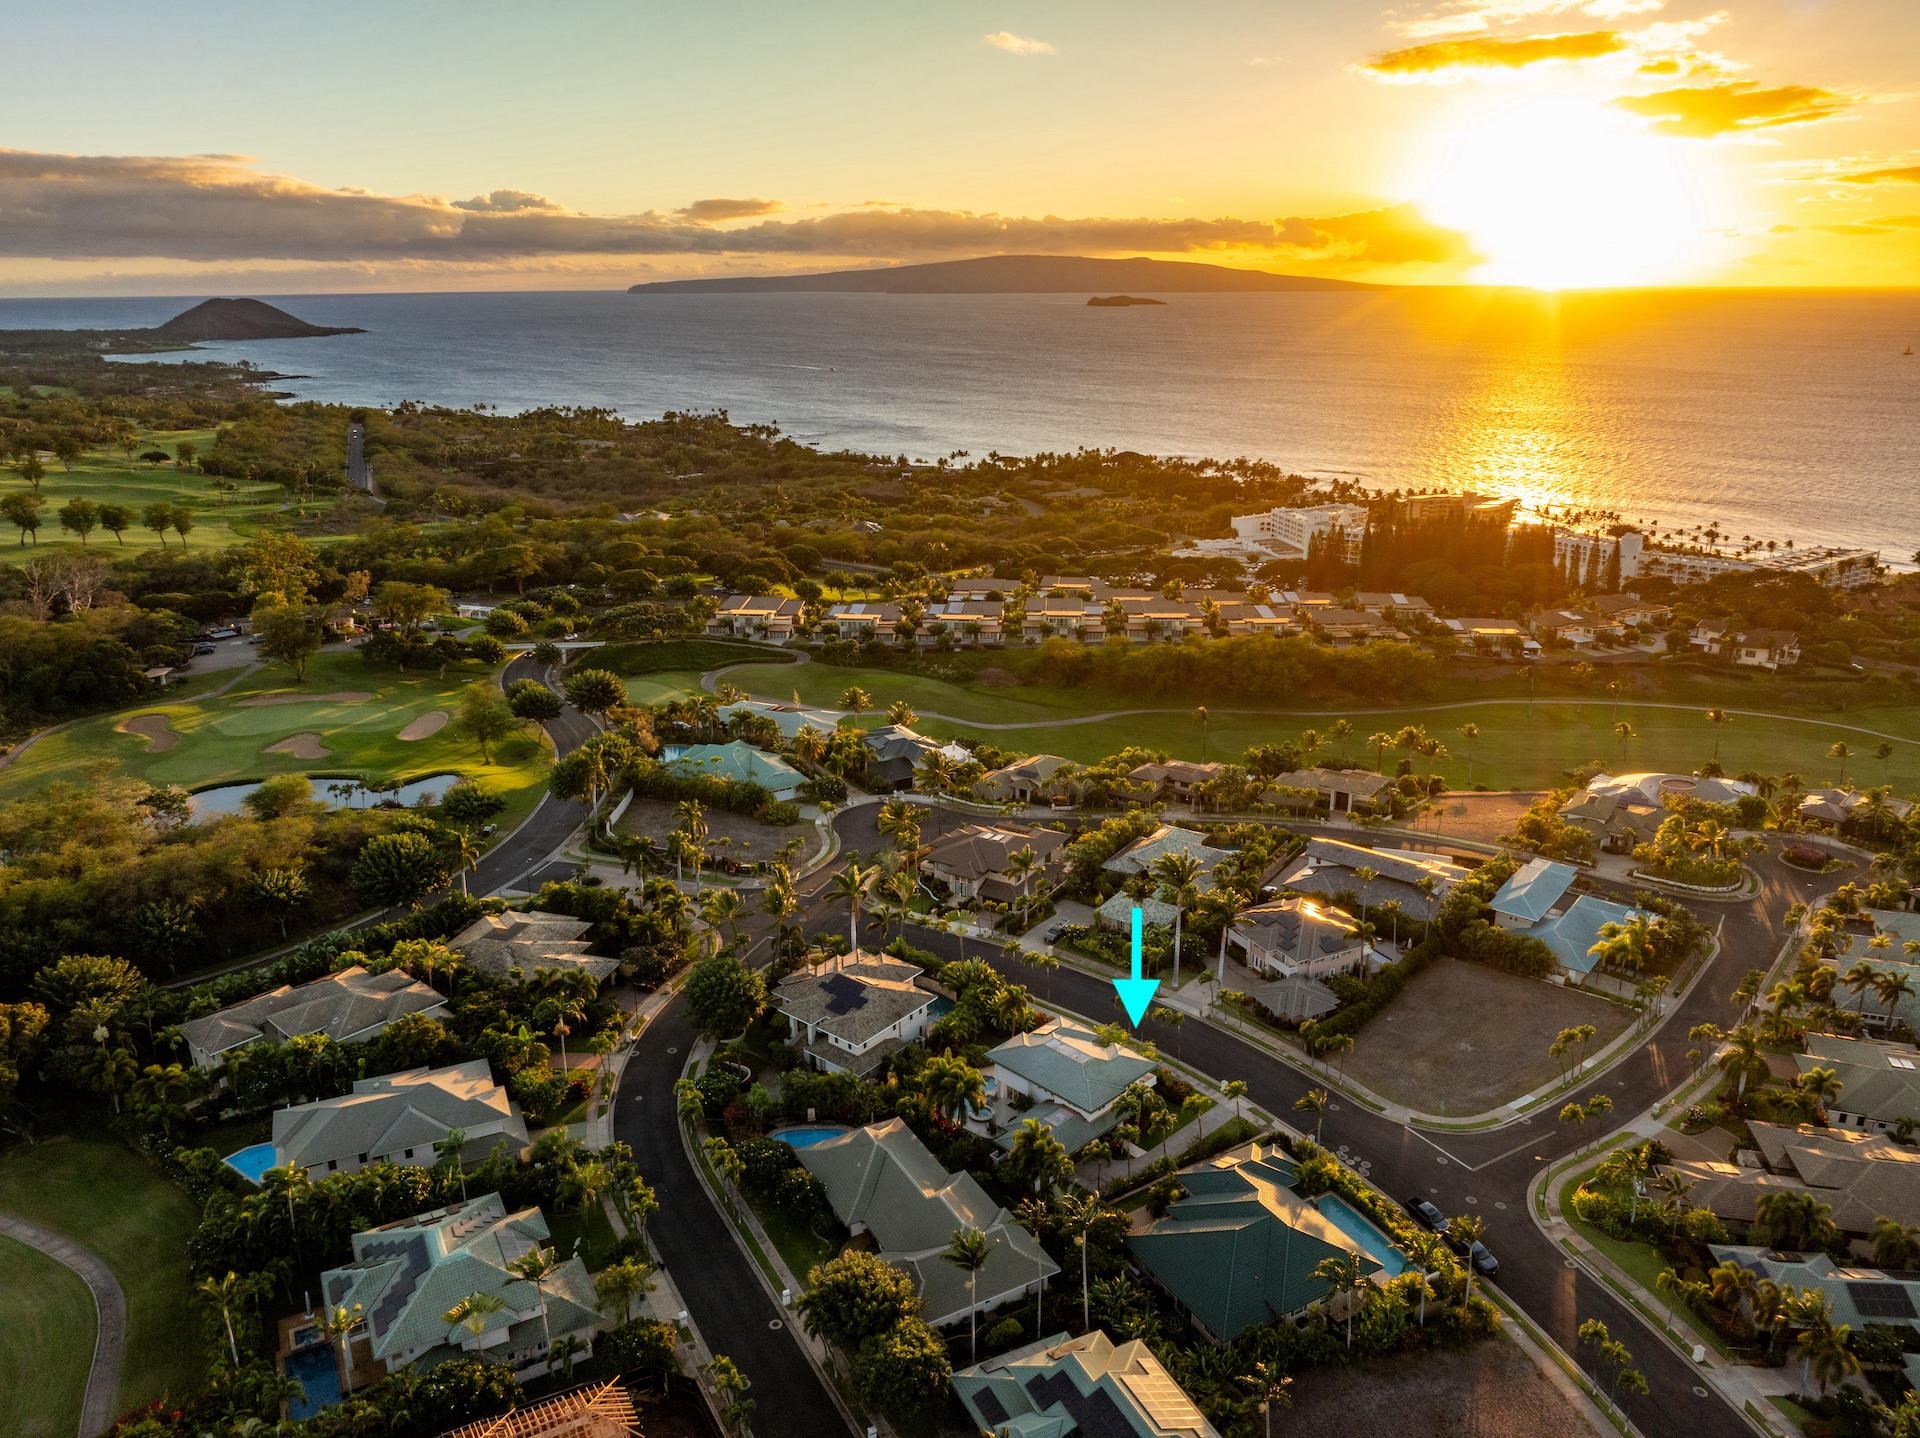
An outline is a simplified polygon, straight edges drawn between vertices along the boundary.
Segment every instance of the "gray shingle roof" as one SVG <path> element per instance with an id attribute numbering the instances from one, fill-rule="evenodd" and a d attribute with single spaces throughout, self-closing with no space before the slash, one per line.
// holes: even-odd
<path id="1" fill-rule="evenodd" d="M 180 1029 L 194 1050 L 211 1057 L 259 1040 L 282 1042 L 299 1035 L 322 1033 L 337 1041 L 369 1038 L 404 1013 L 442 1013 L 447 1005 L 440 994 L 398 969 L 377 976 L 356 965 L 299 986 L 283 986 L 209 1015 L 183 1023 Z"/>
<path id="2" fill-rule="evenodd" d="M 1806 1036 L 1806 1052 L 1794 1057 L 1802 1075 L 1814 1067 L 1832 1068 L 1843 1085 L 1840 1096 L 1830 1107 L 1840 1112 L 1859 1115 L 1890 1124 L 1903 1117 L 1920 1117 L 1920 1054 L 1910 1045 L 1811 1033 Z"/>
<path id="3" fill-rule="evenodd" d="M 826 1031 L 851 1044 L 862 1045 L 909 1016 L 932 1005 L 936 996 L 914 984 L 922 970 L 916 965 L 885 955 L 858 950 L 797 971 L 778 985 L 774 1005 L 793 1022 Z M 844 1057 L 828 1050 L 835 1063 Z"/>
<path id="4" fill-rule="evenodd" d="M 977 1276 L 977 1305 L 982 1311 L 1059 1270 L 1030 1233 L 993 1201 L 969 1174 L 949 1175 L 901 1119 L 896 1118 L 801 1149 L 798 1160 L 823 1184 L 835 1215 L 851 1228 L 864 1227 L 874 1235 L 882 1259 L 909 1273 L 921 1297 L 927 1321 L 938 1326 L 965 1316 L 970 1307 L 967 1275 L 939 1256 L 958 1229 L 969 1227 L 986 1233 L 991 1245 L 988 1261 Z"/>
<path id="5" fill-rule="evenodd" d="M 274 1166 L 324 1167 L 329 1160 L 356 1165 L 363 1153 L 372 1161 L 431 1145 L 456 1128 L 464 1131 L 470 1143 L 504 1136 L 514 1148 L 524 1146 L 529 1137 L 523 1120 L 502 1086 L 494 1084 L 485 1058 L 434 1070 L 419 1068 L 357 1081 L 350 1094 L 276 1111 L 273 1117 Z"/>
<path id="6" fill-rule="evenodd" d="M 528 974 L 537 971 L 582 972 L 601 982 L 618 967 L 618 959 L 591 955 L 589 942 L 582 937 L 592 926 L 591 922 L 561 914 L 536 911 L 510 911 L 480 917 L 449 942 L 476 971 L 501 978 L 517 968 Z"/>
<path id="7" fill-rule="evenodd" d="M 1102 865 L 1106 871 L 1127 874 L 1143 872 L 1165 853 L 1185 853 L 1200 861 L 1204 874 L 1227 856 L 1228 851 L 1208 846 L 1205 835 L 1194 830 L 1164 825 L 1124 848 Z"/>

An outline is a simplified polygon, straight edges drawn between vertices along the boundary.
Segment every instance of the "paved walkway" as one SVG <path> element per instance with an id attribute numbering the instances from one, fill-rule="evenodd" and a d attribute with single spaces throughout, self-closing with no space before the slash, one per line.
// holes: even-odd
<path id="1" fill-rule="evenodd" d="M 110 1269 L 97 1256 L 60 1235 L 13 1216 L 0 1213 L 0 1234 L 29 1246 L 73 1271 L 87 1286 L 93 1299 L 98 1319 L 93 1357 L 82 1404 L 78 1438 L 92 1438 L 106 1429 L 118 1414 L 117 1395 L 126 1339 L 127 1318 L 124 1294 Z"/>

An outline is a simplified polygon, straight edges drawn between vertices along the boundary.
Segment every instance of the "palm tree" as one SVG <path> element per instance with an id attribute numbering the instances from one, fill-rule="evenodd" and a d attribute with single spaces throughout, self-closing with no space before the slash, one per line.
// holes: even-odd
<path id="1" fill-rule="evenodd" d="M 544 1284 L 562 1264 L 553 1249 L 535 1247 L 507 1264 L 509 1271 L 534 1285 L 540 1309 L 544 1346 L 550 1348 L 552 1344 L 547 1304 L 544 1295 Z"/>
<path id="2" fill-rule="evenodd" d="M 1255 1365 L 1252 1373 L 1241 1378 L 1239 1382 L 1249 1389 L 1257 1410 L 1263 1418 L 1265 1438 L 1272 1438 L 1271 1418 L 1273 1407 L 1288 1408 L 1292 1406 L 1292 1377 L 1279 1375 L 1263 1362 Z"/>
<path id="3" fill-rule="evenodd" d="M 700 886 L 701 870 L 705 855 L 704 845 L 710 834 L 710 827 L 704 816 L 704 808 L 698 800 L 684 800 L 675 807 L 679 822 L 676 832 L 683 837 L 684 848 L 693 861 L 696 891 Z"/>
<path id="4" fill-rule="evenodd" d="M 1023 916 L 1031 910 L 1031 883 L 1034 876 L 1043 866 L 1032 846 L 1027 844 L 1011 851 L 1007 856 L 1004 867 L 1007 878 L 1019 884 L 1021 895 Z"/>
<path id="5" fill-rule="evenodd" d="M 1310 1276 L 1328 1285 L 1328 1299 L 1338 1295 L 1345 1295 L 1346 1347 L 1351 1348 L 1354 1311 L 1359 1306 L 1354 1297 L 1369 1285 L 1369 1280 L 1364 1262 L 1357 1252 L 1342 1251 L 1324 1258 L 1314 1266 Z"/>
<path id="6" fill-rule="evenodd" d="M 1236 1120 L 1240 1119 L 1242 1102 L 1248 1091 L 1248 1085 L 1244 1080 L 1232 1079 L 1222 1084 L 1221 1093 L 1233 1106 L 1233 1115 Z"/>
<path id="7" fill-rule="evenodd" d="M 1857 1000 L 1856 1011 L 1864 1014 L 1864 992 L 1874 984 L 1878 971 L 1872 963 L 1864 958 L 1855 962 L 1841 977 L 1840 982 L 1854 994 Z"/>
<path id="8" fill-rule="evenodd" d="M 200 1280 L 195 1286 L 197 1293 L 219 1309 L 224 1323 L 232 1365 L 237 1369 L 240 1363 L 231 1314 L 232 1306 L 246 1293 L 247 1283 L 236 1271 L 230 1270 L 221 1278 L 208 1277 Z"/>
<path id="9" fill-rule="evenodd" d="M 1157 882 L 1163 898 L 1175 908 L 1176 914 L 1172 960 L 1172 987 L 1178 990 L 1184 912 L 1198 899 L 1197 882 L 1203 871 L 1199 860 L 1191 854 L 1180 852 L 1169 852 L 1155 860 L 1148 871 Z"/>
<path id="10" fill-rule="evenodd" d="M 1843 1085 L 1835 1070 L 1830 1067 L 1813 1066 L 1799 1076 L 1795 1085 L 1796 1090 L 1803 1095 L 1815 1114 L 1819 1115 L 1840 1095 Z"/>
<path id="11" fill-rule="evenodd" d="M 587 1010 L 585 1000 L 578 993 L 558 993 L 540 1002 L 535 1009 L 535 1020 L 560 1040 L 563 1072 L 570 1067 L 565 1039 L 572 1031 L 572 1026 L 585 1019 Z"/>
<path id="12" fill-rule="evenodd" d="M 920 1089 L 941 1113 L 956 1120 L 967 1109 L 983 1105 L 985 1096 L 984 1078 L 981 1072 L 958 1055 L 942 1054 L 929 1058 L 920 1072 L 918 1083 Z"/>
<path id="13" fill-rule="evenodd" d="M 1473 745 L 1480 735 L 1479 725 L 1470 722 L 1459 726 L 1457 731 L 1465 745 L 1467 762 L 1466 784 L 1472 786 Z"/>
<path id="14" fill-rule="evenodd" d="M 736 1433 L 743 1431 L 756 1406 L 755 1401 L 744 1396 L 751 1386 L 750 1382 L 733 1361 L 725 1355 L 716 1355 L 707 1368 L 707 1375 L 720 1402 L 723 1423 Z"/>
<path id="15" fill-rule="evenodd" d="M 1742 1099 L 1749 1080 L 1764 1082 L 1770 1073 L 1766 1060 L 1760 1049 L 1758 1037 L 1750 1026 L 1742 1024 L 1726 1034 L 1723 1050 L 1715 1059 L 1715 1063 L 1725 1077 L 1737 1080 L 1736 1101 Z"/>
<path id="16" fill-rule="evenodd" d="M 1004 1164 L 1009 1176 L 1030 1177 L 1035 1193 L 1056 1188 L 1072 1176 L 1073 1168 L 1071 1157 L 1049 1127 L 1036 1118 L 1025 1118 L 1015 1127 Z"/>
<path id="17" fill-rule="evenodd" d="M 1840 764 L 1838 786 L 1844 788 L 1846 784 L 1847 766 L 1854 752 L 1845 741 L 1836 741 L 1829 748 L 1827 756 Z"/>
<path id="18" fill-rule="evenodd" d="M 917 721 L 919 717 L 907 700 L 901 699 L 892 702 L 885 712 L 889 723 L 903 728 L 911 728 Z"/>
<path id="19" fill-rule="evenodd" d="M 967 1274 L 969 1290 L 970 1362 L 977 1363 L 977 1275 L 990 1256 L 992 1244 L 984 1233 L 972 1227 L 962 1227 L 954 1232 L 947 1247 L 940 1254 L 941 1258 Z"/>
<path id="20" fill-rule="evenodd" d="M 340 1305 L 316 1315 L 316 1322 L 325 1337 L 335 1345 L 339 1360 L 343 1392 L 350 1393 L 352 1389 L 353 1369 L 350 1354 L 351 1333 L 365 1320 L 363 1306 L 356 1303 L 350 1306 Z"/>
<path id="21" fill-rule="evenodd" d="M 1061 1196 L 1056 1208 L 1061 1234 L 1072 1234 L 1082 1254 L 1083 1330 L 1091 1329 L 1090 1318 L 1088 1236 L 1092 1227 L 1101 1217 L 1103 1211 L 1096 1195 L 1077 1196 L 1070 1193 Z"/>
<path id="22" fill-rule="evenodd" d="M 1875 1220 L 1871 1236 L 1872 1253 L 1875 1263 L 1882 1268 L 1898 1270 L 1912 1269 L 1920 1258 L 1920 1225 L 1907 1224 L 1885 1216 Z"/>
<path id="23" fill-rule="evenodd" d="M 1451 1220 L 1448 1226 L 1448 1233 L 1461 1247 L 1465 1277 L 1463 1288 L 1462 1308 L 1470 1303 L 1472 1286 L 1475 1270 L 1472 1258 L 1472 1252 L 1474 1245 L 1483 1241 L 1486 1227 L 1485 1220 L 1474 1215 L 1462 1215 Z"/>
<path id="24" fill-rule="evenodd" d="M 1656 954 L 1656 942 L 1651 919 L 1644 913 L 1635 912 L 1625 923 L 1610 921 L 1600 927 L 1597 940 L 1587 951 L 1603 967 L 1611 967 L 1631 973 L 1640 973 L 1653 962 Z"/>
<path id="25" fill-rule="evenodd" d="M 1850 1325 L 1820 1321 L 1806 1328 L 1795 1341 L 1803 1361 L 1803 1376 L 1809 1374 L 1817 1380 L 1822 1394 L 1860 1371 L 1860 1362 L 1849 1345 Z"/>
<path id="26" fill-rule="evenodd" d="M 844 868 L 834 874 L 827 887 L 831 897 L 845 900 L 849 906 L 849 935 L 850 949 L 858 951 L 858 925 L 861 901 L 869 883 L 878 872 L 877 867 L 861 868 L 857 854 L 851 856 Z"/>
<path id="27" fill-rule="evenodd" d="M 1314 1114 L 1315 1123 L 1314 1140 L 1317 1145 L 1320 1140 L 1323 1121 L 1329 1102 L 1330 1096 L 1326 1089 L 1312 1088 L 1294 1102 L 1293 1107 L 1298 1112 Z"/>
<path id="28" fill-rule="evenodd" d="M 433 1145 L 438 1165 L 450 1165 L 458 1177 L 463 1203 L 467 1199 L 466 1176 L 463 1155 L 468 1136 L 464 1129 L 452 1128 Z"/>
<path id="29" fill-rule="evenodd" d="M 1718 762 L 1720 750 L 1720 731 L 1731 722 L 1731 715 L 1723 708 L 1715 707 L 1707 710 L 1705 717 L 1714 728 L 1714 747 L 1713 754 L 1714 762 Z"/>
<path id="30" fill-rule="evenodd" d="M 586 1351 L 586 1344 L 576 1335 L 568 1332 L 548 1349 L 548 1369 L 550 1373 L 553 1365 L 558 1360 L 563 1366 L 565 1380 L 570 1384 L 575 1358 Z"/>
<path id="31" fill-rule="evenodd" d="M 595 1276 L 595 1285 L 603 1310 L 617 1304 L 622 1325 L 630 1319 L 633 1301 L 651 1287 L 651 1266 L 637 1259 L 630 1258 L 611 1263 Z"/>
<path id="32" fill-rule="evenodd" d="M 1890 1030 L 1894 1021 L 1895 1010 L 1902 999 L 1914 997 L 1916 990 L 1909 976 L 1901 970 L 1887 970 L 1875 975 L 1873 986 L 1877 997 L 1887 1011 L 1887 1024 Z"/>
<path id="33" fill-rule="evenodd" d="M 923 817 L 918 807 L 897 796 L 887 800 L 881 805 L 875 820 L 878 832 L 892 839 L 897 849 L 904 854 L 914 853 L 918 849 Z"/>
<path id="34" fill-rule="evenodd" d="M 737 891 L 729 888 L 719 887 L 703 895 L 699 906 L 702 919 L 714 936 L 716 952 L 720 947 L 720 934 L 725 930 L 727 948 L 737 948 L 739 937 L 739 923 L 746 910 L 745 902 Z"/>

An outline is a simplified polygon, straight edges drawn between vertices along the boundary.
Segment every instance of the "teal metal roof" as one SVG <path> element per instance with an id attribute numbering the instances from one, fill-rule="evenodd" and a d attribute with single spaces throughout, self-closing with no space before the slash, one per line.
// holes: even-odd
<path id="1" fill-rule="evenodd" d="M 1036 1031 L 1016 1035 L 989 1052 L 988 1060 L 1089 1116 L 1111 1104 L 1128 1086 L 1152 1073 L 1153 1063 L 1118 1044 L 1101 1044 L 1091 1030 L 1064 1020 L 1055 1020 Z"/>
<path id="2" fill-rule="evenodd" d="M 1597 964 L 1597 956 L 1590 951 L 1600 939 L 1600 930 L 1608 923 L 1624 924 L 1643 911 L 1588 895 L 1581 895 L 1564 914 L 1533 931 L 1533 935 L 1548 946 L 1562 965 L 1570 970 L 1583 974 L 1590 972 Z"/>
<path id="3" fill-rule="evenodd" d="M 806 781 L 803 773 L 776 756 L 770 755 L 741 741 L 733 741 L 725 744 L 706 744 L 686 746 L 669 761 L 669 767 L 716 776 L 733 782 L 753 782 L 775 793 L 795 789 Z"/>
<path id="4" fill-rule="evenodd" d="M 1534 859 L 1515 872 L 1494 896 L 1491 906 L 1496 913 L 1536 923 L 1546 916 L 1572 885 L 1578 873 L 1571 865 L 1543 859 Z"/>
<path id="5" fill-rule="evenodd" d="M 1276 1152 L 1256 1146 L 1179 1175 L 1189 1195 L 1175 1203 L 1166 1216 L 1129 1238 L 1129 1248 L 1148 1271 L 1216 1340 L 1230 1341 L 1252 1327 L 1295 1314 L 1328 1295 L 1328 1285 L 1311 1273 L 1324 1258 L 1358 1252 L 1369 1275 L 1382 1269 L 1343 1229 L 1288 1189 L 1293 1168 Z"/>

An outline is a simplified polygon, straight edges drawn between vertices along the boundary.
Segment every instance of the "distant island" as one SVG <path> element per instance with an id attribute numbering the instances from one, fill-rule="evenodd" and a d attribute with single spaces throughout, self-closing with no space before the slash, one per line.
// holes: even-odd
<path id="1" fill-rule="evenodd" d="M 151 331 L 161 338 L 191 342 L 222 341 L 226 342 L 316 337 L 365 332 L 357 327 L 329 327 L 310 324 L 281 309 L 254 298 L 216 298 L 201 302 Z"/>
<path id="2" fill-rule="evenodd" d="M 963 260 L 795 275 L 688 279 L 634 284 L 628 293 L 869 293 L 925 295 L 1102 292 L 1184 293 L 1229 292 L 1365 291 L 1381 287 L 1362 283 L 1197 263 L 1136 258 L 1109 259 L 1063 256 L 1003 255 Z"/>
<path id="3" fill-rule="evenodd" d="M 220 298 L 200 302 L 157 327 L 91 330 L 80 329 L 20 330 L 0 329 L 0 355 L 27 356 L 57 356 L 87 353 L 95 355 L 153 353 L 184 349 L 203 342 L 234 342 L 304 338 L 363 333 L 362 328 L 316 326 L 261 300 Z"/>
<path id="4" fill-rule="evenodd" d="M 1126 307 L 1163 305 L 1167 302 L 1158 299 L 1121 294 L 1108 296 L 1092 296 L 1086 302 L 1089 307 Z"/>

